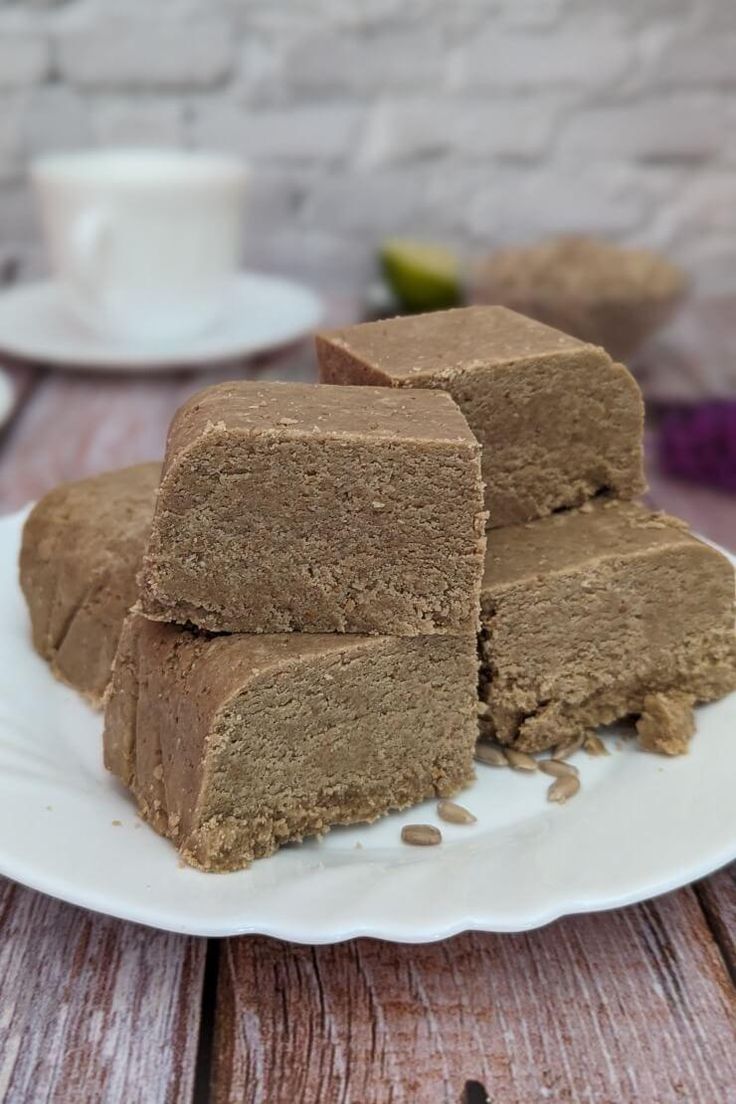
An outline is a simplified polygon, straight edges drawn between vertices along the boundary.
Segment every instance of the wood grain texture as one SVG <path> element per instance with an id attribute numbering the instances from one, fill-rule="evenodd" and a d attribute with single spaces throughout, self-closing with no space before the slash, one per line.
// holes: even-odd
<path id="1" fill-rule="evenodd" d="M 362 940 L 331 947 L 305 948 L 263 939 L 229 940 L 223 947 L 214 1053 L 213 1096 L 215 1104 L 253 1104 L 264 1101 L 318 1101 L 322 1104 L 412 1104 L 459 1101 L 466 1081 L 481 1081 L 492 1101 L 515 1104 L 544 1100 L 597 1104 L 724 1104 L 736 1094 L 736 994 L 692 889 L 643 905 L 604 915 L 570 918 L 542 931 L 512 936 L 469 934 L 438 944 L 411 947 Z"/>
<path id="2" fill-rule="evenodd" d="M 0 1099 L 6 1104 L 93 1102 L 97 1104 L 184 1104 L 192 1098 L 206 942 L 158 932 L 84 912 L 0 879 Z"/>
<path id="3" fill-rule="evenodd" d="M 736 863 L 717 873 L 710 878 L 697 884 L 695 889 L 730 973 L 733 982 L 736 987 Z M 736 1085 L 733 1095 L 736 1099 Z"/>
<path id="4" fill-rule="evenodd" d="M 41 381 L 43 374 L 31 366 L 20 364 L 0 358 L 0 370 L 6 376 L 11 388 L 12 399 L 10 408 L 0 425 L 0 441 L 8 434 L 14 421 L 26 404 L 32 391 Z"/>

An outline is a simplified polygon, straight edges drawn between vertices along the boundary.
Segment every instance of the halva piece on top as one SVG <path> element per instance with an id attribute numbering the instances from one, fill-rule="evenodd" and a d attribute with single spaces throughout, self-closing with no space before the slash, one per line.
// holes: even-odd
<path id="1" fill-rule="evenodd" d="M 634 714 L 644 716 L 639 733 L 648 748 L 672 752 L 685 750 L 688 720 L 681 703 L 713 700 L 736 688 L 736 638 L 734 634 L 734 568 L 723 554 L 693 538 L 680 521 L 629 503 L 596 503 L 593 507 L 498 531 L 490 539 L 482 597 L 481 696 L 489 708 L 483 724 L 500 743 L 533 752 L 573 739 L 590 728 Z"/>
<path id="2" fill-rule="evenodd" d="M 392 638 L 351 634 L 236 634 L 213 636 L 132 615 L 125 624 L 106 710 L 104 743 L 106 765 L 133 791 L 143 817 L 175 843 L 185 861 L 204 870 L 234 870 L 270 853 L 283 843 L 324 832 L 332 825 L 366 822 L 434 795 L 450 796 L 472 780 L 477 723 L 477 656 L 474 636 Z"/>
<path id="3" fill-rule="evenodd" d="M 394 635 L 475 633 L 485 542 L 479 447 L 458 408 L 446 394 L 283 383 L 234 382 L 212 386 L 185 403 L 172 422 L 150 540 L 141 569 L 141 611 L 150 618 L 190 624 L 216 632 L 349 632 Z"/>
<path id="4" fill-rule="evenodd" d="M 106 687 L 123 620 L 137 598 L 136 576 L 153 516 L 153 505 L 161 468 L 160 463 L 149 463 L 58 486 L 36 504 L 25 523 L 20 556 L 20 582 L 29 608 L 34 647 L 49 662 L 55 675 L 99 705 Z"/>
<path id="5" fill-rule="evenodd" d="M 605 351 L 502 307 L 478 306 L 362 324 L 316 335 L 321 378 L 325 383 L 381 385 L 405 389 L 433 388 L 447 390 L 459 405 L 483 448 L 482 466 L 490 528 L 502 527 L 545 516 L 559 509 L 577 506 L 598 495 L 630 500 L 645 488 L 642 464 L 643 405 L 637 384 L 624 366 L 613 362 Z"/>

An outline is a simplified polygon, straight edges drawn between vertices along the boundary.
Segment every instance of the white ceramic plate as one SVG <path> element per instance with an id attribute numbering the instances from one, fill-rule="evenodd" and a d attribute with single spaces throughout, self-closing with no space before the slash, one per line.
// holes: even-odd
<path id="1" fill-rule="evenodd" d="M 25 285 L 0 293 L 0 351 L 46 365 L 83 370 L 125 371 L 177 369 L 188 366 L 203 366 L 227 359 L 250 356 L 283 346 L 305 335 L 317 325 L 323 313 L 320 299 L 306 287 L 284 279 L 246 272 L 239 276 L 217 324 L 200 336 L 180 343 L 122 342 L 98 336 L 76 321 L 66 309 L 57 284 L 51 280 Z"/>
<path id="2" fill-rule="evenodd" d="M 479 767 L 479 780 L 459 799 L 479 817 L 473 828 L 442 825 L 445 841 L 439 848 L 413 849 L 398 842 L 403 823 L 436 821 L 434 802 L 369 826 L 336 830 L 322 840 L 289 847 L 241 873 L 211 876 L 180 866 L 174 848 L 139 821 L 128 798 L 101 766 L 101 720 L 71 691 L 56 683 L 30 646 L 26 611 L 16 580 L 16 562 L 23 515 L 0 519 L 0 872 L 24 884 L 70 902 L 119 917 L 178 932 L 215 936 L 258 932 L 297 942 L 333 942 L 361 935 L 413 942 L 439 939 L 464 930 L 515 931 L 536 927 L 567 913 L 601 910 L 634 902 L 691 882 L 736 857 L 733 780 L 736 775 L 736 696 L 698 711 L 698 732 L 689 755 L 672 761 L 637 751 L 632 741 L 606 758 L 580 757 L 582 791 L 567 806 L 552 806 L 544 800 L 549 778 Z"/>

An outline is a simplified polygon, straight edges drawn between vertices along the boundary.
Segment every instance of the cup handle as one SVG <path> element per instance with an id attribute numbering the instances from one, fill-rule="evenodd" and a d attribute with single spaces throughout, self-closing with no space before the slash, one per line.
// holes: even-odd
<path id="1" fill-rule="evenodd" d="M 80 215 L 71 227 L 70 245 L 79 279 L 87 294 L 92 298 L 99 300 L 104 286 L 103 271 L 109 246 L 111 222 L 108 213 L 100 209 L 92 209 Z"/>

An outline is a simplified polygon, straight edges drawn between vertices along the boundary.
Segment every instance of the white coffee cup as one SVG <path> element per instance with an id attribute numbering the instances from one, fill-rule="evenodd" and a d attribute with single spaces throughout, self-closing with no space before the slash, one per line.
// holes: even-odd
<path id="1" fill-rule="evenodd" d="M 241 260 L 244 200 L 248 174 L 242 162 L 225 156 L 171 150 L 111 149 L 53 155 L 36 160 L 31 169 L 31 178 L 37 194 L 52 267 L 66 300 L 80 320 L 102 335 L 126 341 L 177 341 L 196 335 L 213 325 L 226 306 Z"/>

